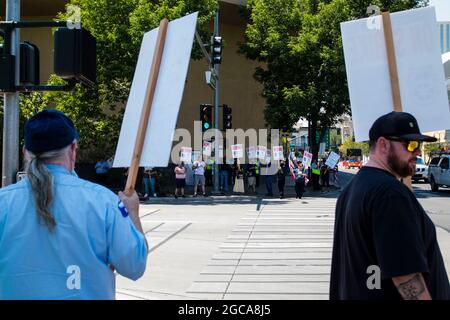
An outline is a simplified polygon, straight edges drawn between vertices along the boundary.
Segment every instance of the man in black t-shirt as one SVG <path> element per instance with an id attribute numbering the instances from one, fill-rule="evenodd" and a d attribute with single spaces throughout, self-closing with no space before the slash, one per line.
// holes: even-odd
<path id="1" fill-rule="evenodd" d="M 420 153 L 420 145 L 422 141 L 435 141 L 435 139 L 421 134 L 416 120 L 412 115 L 402 112 L 391 112 L 376 120 L 369 131 L 370 145 L 370 161 L 358 173 L 343 191 L 337 202 L 332 260 L 330 290 L 330 299 L 407 299 L 416 300 L 427 299 L 450 300 L 450 287 L 449 282 L 436 236 L 435 226 L 409 188 L 398 180 L 413 175 L 415 171 L 416 158 Z"/>

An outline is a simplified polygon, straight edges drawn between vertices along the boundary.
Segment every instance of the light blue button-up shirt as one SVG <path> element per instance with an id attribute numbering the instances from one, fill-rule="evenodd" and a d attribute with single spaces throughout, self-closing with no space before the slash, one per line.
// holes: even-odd
<path id="1" fill-rule="evenodd" d="M 108 265 L 113 265 L 118 273 L 128 278 L 135 280 L 142 276 L 146 268 L 147 248 L 144 237 L 134 226 L 129 216 L 124 217 L 118 208 L 119 198 L 109 190 L 101 186 L 78 178 L 74 172 L 70 173 L 63 166 L 47 165 L 54 178 L 55 195 L 51 210 L 57 224 L 53 233 L 49 232 L 48 228 L 38 220 L 33 197 L 29 183 L 26 179 L 0 190 L 0 299 L 115 299 L 115 276 Z"/>

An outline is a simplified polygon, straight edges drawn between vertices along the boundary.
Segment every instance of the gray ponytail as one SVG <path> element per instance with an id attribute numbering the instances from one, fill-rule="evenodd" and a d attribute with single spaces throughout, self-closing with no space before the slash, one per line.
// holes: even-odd
<path id="1" fill-rule="evenodd" d="M 53 185 L 53 178 L 46 166 L 45 163 L 50 160 L 62 157 L 70 146 L 57 150 L 53 150 L 45 152 L 39 154 L 35 154 L 27 150 L 25 158 L 25 165 L 28 179 L 30 183 L 32 192 L 34 198 L 37 215 L 39 221 L 44 223 L 48 228 L 50 232 L 53 232 L 56 226 L 56 221 L 50 210 L 54 198 Z"/>

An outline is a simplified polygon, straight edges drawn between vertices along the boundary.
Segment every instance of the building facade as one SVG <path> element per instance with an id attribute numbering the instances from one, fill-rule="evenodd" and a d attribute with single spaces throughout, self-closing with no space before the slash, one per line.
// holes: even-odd
<path id="1" fill-rule="evenodd" d="M 442 54 L 448 52 L 450 52 L 450 22 L 439 22 L 438 25 L 439 32 L 440 36 L 441 52 Z"/>
<path id="2" fill-rule="evenodd" d="M 242 17 L 239 11 L 239 5 L 245 5 L 245 1 L 239 0 L 218 1 L 220 6 L 219 29 L 224 43 L 222 64 L 220 66 L 220 78 L 219 105 L 226 104 L 233 109 L 233 128 L 241 128 L 245 130 L 250 128 L 261 129 L 265 128 L 264 110 L 265 102 L 261 95 L 262 87 L 253 77 L 254 71 L 259 64 L 238 53 L 238 42 L 243 42 L 247 23 Z M 192 133 L 194 129 L 194 121 L 200 120 L 200 104 L 214 104 L 214 92 L 207 84 L 205 80 L 205 71 L 210 70 L 206 59 L 196 61 L 191 60 L 177 124 L 177 128 L 186 128 Z M 40 77 L 41 83 L 46 83 L 53 71 L 53 36 L 50 28 L 41 28 L 37 29 L 21 29 L 21 41 L 29 41 L 37 45 L 40 51 Z M 52 20 L 58 12 L 63 12 L 69 0 L 21 0 L 21 20 Z M 4 20 L 5 6 L 6 1 L 2 0 L 0 4 L 0 20 Z M 219 124 L 222 125 L 222 119 L 220 114 Z M 211 23 L 211 31 L 213 28 L 213 23 Z"/>

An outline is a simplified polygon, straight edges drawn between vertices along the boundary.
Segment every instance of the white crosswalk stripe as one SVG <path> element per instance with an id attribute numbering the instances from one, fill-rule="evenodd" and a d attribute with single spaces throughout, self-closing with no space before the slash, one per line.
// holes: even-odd
<path id="1" fill-rule="evenodd" d="M 330 270 L 334 222 L 335 199 L 316 198 L 312 199 L 283 202 L 269 201 L 259 206 L 259 210 L 254 211 L 250 210 L 234 228 L 226 240 L 220 246 L 219 252 L 212 256 L 210 261 L 186 292 L 199 298 L 213 298 L 220 294 L 223 299 L 328 299 L 329 276 Z"/>

